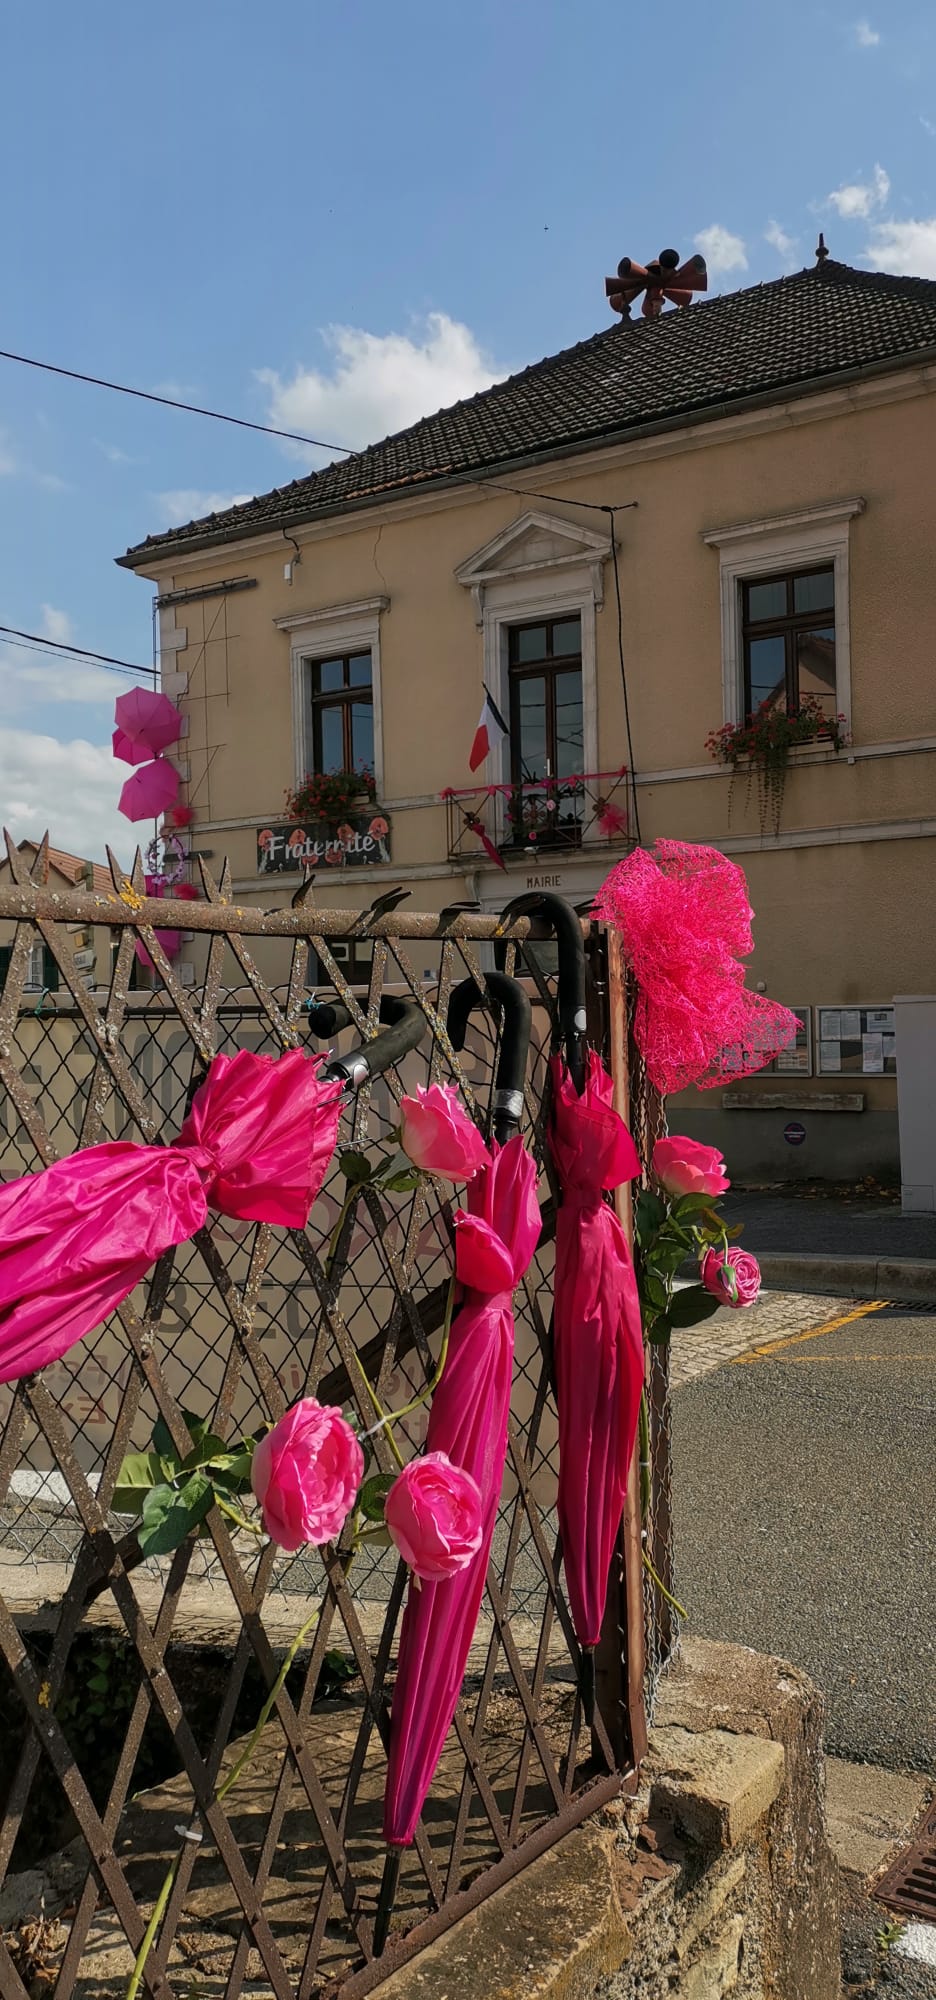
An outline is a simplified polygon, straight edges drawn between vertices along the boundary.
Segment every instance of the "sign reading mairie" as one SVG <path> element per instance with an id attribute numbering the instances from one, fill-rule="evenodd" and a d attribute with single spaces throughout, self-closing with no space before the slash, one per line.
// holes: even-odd
<path id="1" fill-rule="evenodd" d="M 371 809 L 351 816 L 336 827 L 323 822 L 301 823 L 292 822 L 264 827 L 257 832 L 257 866 L 259 874 L 309 872 L 325 866 L 353 868 L 389 862 L 391 857 L 389 820 L 381 813 Z"/>

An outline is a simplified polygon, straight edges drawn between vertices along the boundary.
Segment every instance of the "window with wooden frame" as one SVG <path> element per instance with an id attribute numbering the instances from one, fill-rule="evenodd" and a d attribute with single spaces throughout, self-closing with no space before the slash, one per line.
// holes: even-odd
<path id="1" fill-rule="evenodd" d="M 548 778 L 561 782 L 580 775 L 584 768 L 581 617 L 577 614 L 508 627 L 508 659 L 512 781 L 518 785 Z"/>
<path id="2" fill-rule="evenodd" d="M 374 770 L 373 664 L 370 650 L 361 650 L 344 655 L 306 661 L 308 675 L 313 769 L 316 774 L 344 771 Z"/>
<path id="3" fill-rule="evenodd" d="M 837 712 L 836 685 L 835 579 L 832 563 L 815 568 L 803 568 L 740 580 L 745 716 L 749 718 L 762 706 L 783 706 L 795 713 L 806 694 L 818 700 L 830 720 Z"/>

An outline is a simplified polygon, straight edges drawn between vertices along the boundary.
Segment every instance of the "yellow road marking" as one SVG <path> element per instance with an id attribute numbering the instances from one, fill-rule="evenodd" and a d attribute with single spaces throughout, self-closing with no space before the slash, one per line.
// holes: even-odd
<path id="1" fill-rule="evenodd" d="M 880 1300 L 860 1305 L 849 1312 L 825 1322 L 820 1326 L 755 1347 L 745 1354 L 734 1358 L 734 1365 L 749 1365 L 795 1345 L 821 1337 L 874 1312 L 884 1309 L 893 1302 L 886 1300 Z"/>
<path id="2" fill-rule="evenodd" d="M 790 1355 L 788 1359 L 790 1364 L 824 1365 L 841 1362 L 908 1362 L 933 1361 L 936 1357 L 932 1352 L 920 1352 L 900 1354 L 874 1354 L 858 1353 L 850 1355 L 833 1354 L 825 1356 L 808 1356 Z"/>

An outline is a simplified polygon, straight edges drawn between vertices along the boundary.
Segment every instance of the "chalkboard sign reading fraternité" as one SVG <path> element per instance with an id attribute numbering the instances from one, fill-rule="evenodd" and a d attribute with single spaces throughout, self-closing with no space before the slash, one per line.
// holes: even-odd
<path id="1" fill-rule="evenodd" d="M 257 835 L 257 866 L 259 874 L 310 872 L 326 866 L 352 868 L 389 862 L 391 858 L 390 823 L 384 814 L 372 808 L 362 813 L 349 815 L 347 820 L 334 827 L 324 822 L 302 823 L 292 822 L 259 829 Z"/>

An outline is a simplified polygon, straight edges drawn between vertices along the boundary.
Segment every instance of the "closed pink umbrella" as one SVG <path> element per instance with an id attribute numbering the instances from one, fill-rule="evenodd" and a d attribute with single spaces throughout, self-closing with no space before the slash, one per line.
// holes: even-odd
<path id="1" fill-rule="evenodd" d="M 341 1086 L 321 1075 L 319 1062 L 294 1049 L 276 1060 L 241 1049 L 234 1057 L 216 1056 L 174 1144 L 160 1147 L 115 1141 L 77 1151 L 39 1173 L 0 1187 L 0 1384 L 30 1374 L 56 1360 L 118 1306 L 166 1249 L 187 1239 L 205 1223 L 210 1208 L 231 1217 L 295 1228 L 303 1227 L 322 1184 L 335 1145 L 341 1106 Z"/>
<path id="2" fill-rule="evenodd" d="M 116 699 L 115 707 L 116 733 L 128 740 L 139 754 L 129 757 L 126 748 L 114 745 L 115 754 L 124 757 L 126 761 L 138 763 L 149 757 L 157 756 L 179 740 L 183 725 L 182 716 L 172 701 L 163 693 L 135 686 Z"/>
<path id="3" fill-rule="evenodd" d="M 553 1053 L 550 1145 L 561 1192 L 557 1213 L 553 1332 L 559 1439 L 558 1509 L 566 1586 L 581 1653 L 580 1682 L 587 1722 L 592 1721 L 594 1702 L 594 1651 L 601 1634 L 611 1562 L 620 1526 L 637 1428 L 644 1373 L 642 1322 L 633 1262 L 625 1234 L 604 1194 L 640 1174 L 639 1157 L 626 1125 L 612 1107 L 612 1080 L 596 1052 L 585 1047 L 585 967 L 581 924 L 573 909 L 559 895 L 534 893 L 511 902 L 501 922 L 525 913 L 546 915 L 556 932 L 559 951 L 557 1011 L 562 1052 Z"/>
<path id="4" fill-rule="evenodd" d="M 389 1845 L 375 1926 L 374 1949 L 381 1952 L 390 1923 L 402 1853 L 410 1844 L 457 1706 L 484 1589 L 505 1466 L 514 1345 L 513 1291 L 529 1266 L 541 1229 L 535 1162 L 518 1134 L 531 1021 L 530 1004 L 521 986 L 501 974 L 487 975 L 491 995 L 504 1007 L 505 1023 L 494 1097 L 494 1143 L 491 1166 L 482 1167 L 468 1184 L 465 1210 L 456 1216 L 456 1274 L 465 1292 L 452 1326 L 445 1369 L 430 1408 L 426 1452 L 441 1452 L 475 1479 L 482 1498 L 482 1541 L 470 1564 L 442 1582 L 411 1585 L 402 1627 L 392 1704 L 383 1832 Z M 479 995 L 471 978 L 452 993 L 447 1024 L 454 1047 L 463 1047 L 469 1011 Z"/>
<path id="5" fill-rule="evenodd" d="M 174 766 L 160 757 L 138 769 L 125 783 L 120 793 L 119 810 L 131 821 L 155 818 L 175 802 L 179 787 L 179 775 Z"/>

